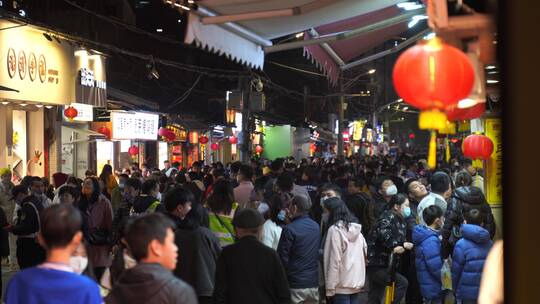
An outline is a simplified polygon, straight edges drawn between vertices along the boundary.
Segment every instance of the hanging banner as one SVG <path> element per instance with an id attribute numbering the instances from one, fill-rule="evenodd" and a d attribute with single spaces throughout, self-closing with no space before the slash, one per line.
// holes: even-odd
<path id="1" fill-rule="evenodd" d="M 494 147 L 494 151 L 491 156 L 486 162 L 486 197 L 489 204 L 502 204 L 502 153 L 502 133 L 501 135 L 502 125 L 501 120 L 497 118 L 489 118 L 485 120 L 485 135 L 489 137 L 493 141 Z"/>

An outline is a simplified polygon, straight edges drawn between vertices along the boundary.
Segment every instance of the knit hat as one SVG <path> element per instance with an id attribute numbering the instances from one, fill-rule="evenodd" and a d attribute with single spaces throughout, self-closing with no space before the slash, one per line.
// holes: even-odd
<path id="1" fill-rule="evenodd" d="M 245 209 L 241 209 L 236 212 L 234 217 L 232 221 L 233 226 L 239 228 L 249 229 L 256 228 L 260 226 L 265 222 L 261 214 L 257 210 L 249 208 Z"/>

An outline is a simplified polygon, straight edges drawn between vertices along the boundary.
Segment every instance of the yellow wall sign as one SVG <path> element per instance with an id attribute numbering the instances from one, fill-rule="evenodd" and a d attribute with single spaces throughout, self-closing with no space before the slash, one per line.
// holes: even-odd
<path id="1" fill-rule="evenodd" d="M 502 204 L 502 153 L 502 133 L 501 135 L 502 125 L 501 120 L 497 118 L 489 118 L 485 120 L 485 133 L 493 142 L 494 146 L 494 150 L 491 156 L 486 163 L 486 195 L 488 203 L 493 204 Z"/>
<path id="2" fill-rule="evenodd" d="M 68 105 L 75 101 L 75 84 L 76 74 L 73 49 L 71 45 L 65 42 L 61 44 L 55 41 L 50 41 L 45 38 L 43 31 L 29 25 L 23 26 L 4 20 L 0 20 L 0 63 L 0 84 L 16 91 L 0 91 L 0 98 L 41 103 L 47 103 Z"/>

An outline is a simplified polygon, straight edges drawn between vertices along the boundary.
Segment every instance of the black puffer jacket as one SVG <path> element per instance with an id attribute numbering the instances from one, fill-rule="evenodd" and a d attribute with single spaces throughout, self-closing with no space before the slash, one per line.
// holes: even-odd
<path id="1" fill-rule="evenodd" d="M 404 242 L 406 242 L 406 238 L 407 224 L 403 217 L 394 210 L 385 210 L 377 221 L 373 230 L 372 230 L 368 239 L 368 266 L 373 267 L 387 267 L 389 257 L 394 248 L 398 246 L 403 246 Z"/>
<path id="2" fill-rule="evenodd" d="M 455 190 L 449 201 L 447 210 L 445 214 L 445 221 L 441 232 L 442 234 L 442 256 L 444 260 L 452 253 L 454 245 L 461 237 L 460 228 L 464 221 L 464 217 L 463 214 L 472 209 L 482 210 L 486 215 L 486 222 L 484 223 L 484 227 L 490 234 L 491 239 L 493 239 L 496 230 L 496 226 L 492 211 L 484 195 L 480 189 L 476 187 L 460 187 Z"/>

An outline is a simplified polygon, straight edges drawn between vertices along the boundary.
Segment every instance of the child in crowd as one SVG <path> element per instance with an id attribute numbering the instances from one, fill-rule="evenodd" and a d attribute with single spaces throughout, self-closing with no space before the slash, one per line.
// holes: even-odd
<path id="1" fill-rule="evenodd" d="M 479 209 L 472 209 L 464 213 L 465 221 L 461 228 L 463 238 L 457 242 L 453 252 L 452 275 L 453 286 L 456 294 L 457 303 L 462 304 L 475 303 L 478 297 L 483 267 L 492 244 L 489 233 L 483 226 L 486 219 L 486 213 Z"/>
<path id="2" fill-rule="evenodd" d="M 413 232 L 413 240 L 416 250 L 416 270 L 422 296 L 424 299 L 424 303 L 429 303 L 438 304 L 442 302 L 441 277 L 441 270 L 443 263 L 441 256 L 441 242 L 437 230 L 442 227 L 443 217 L 443 211 L 438 205 L 431 205 L 424 209 L 422 215 L 427 226 L 421 225 L 415 225 Z"/>

